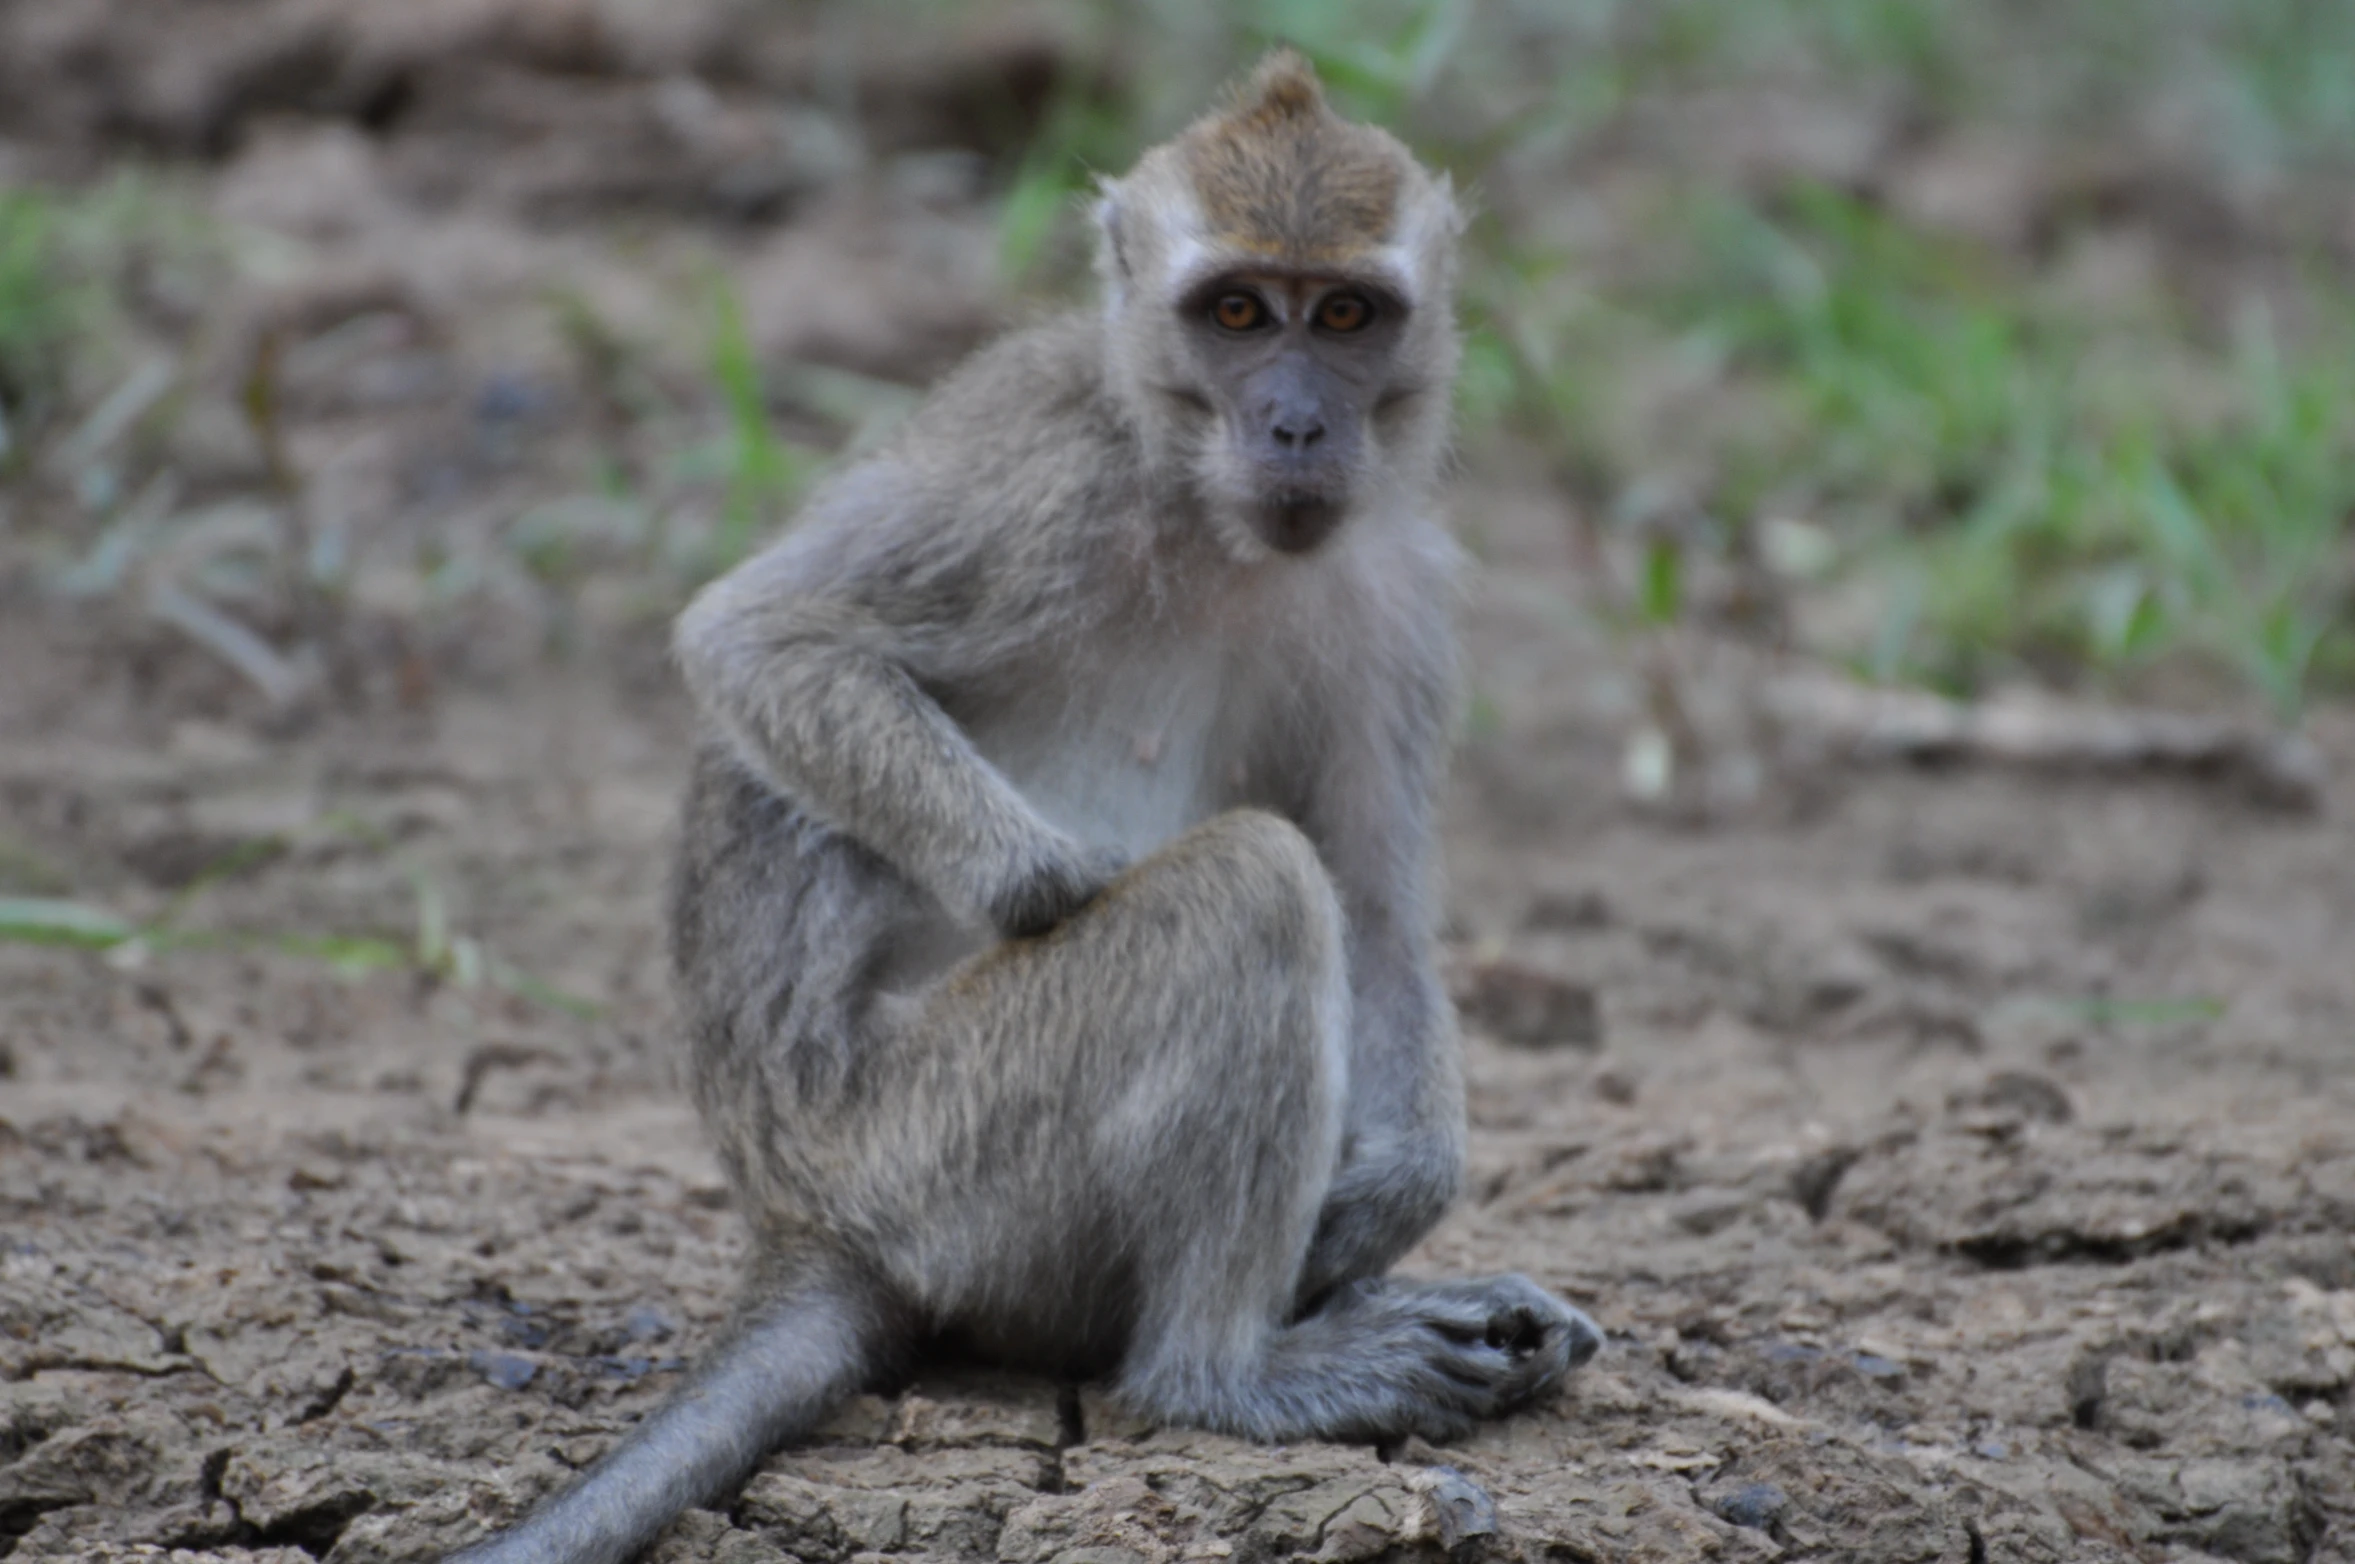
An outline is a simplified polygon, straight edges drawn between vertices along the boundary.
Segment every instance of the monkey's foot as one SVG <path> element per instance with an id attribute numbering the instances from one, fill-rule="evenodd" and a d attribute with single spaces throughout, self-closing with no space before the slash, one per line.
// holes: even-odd
<path id="1" fill-rule="evenodd" d="M 1543 1395 L 1599 1350 L 1604 1335 L 1587 1316 L 1517 1274 L 1487 1278 L 1433 1282 L 1386 1280 L 1345 1286 L 1321 1310 L 1286 1333 L 1291 1386 L 1313 1391 L 1330 1437 L 1391 1437 L 1412 1433 L 1439 1440 L 1464 1435 L 1480 1420 L 1499 1417 Z"/>

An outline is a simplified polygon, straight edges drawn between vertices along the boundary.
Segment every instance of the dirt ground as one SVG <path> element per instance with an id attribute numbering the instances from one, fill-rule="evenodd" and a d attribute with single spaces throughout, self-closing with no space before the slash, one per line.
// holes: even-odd
<path id="1" fill-rule="evenodd" d="M 996 1559 L 1021 1564 L 1217 1559 L 2183 1561 L 2355 1564 L 2355 713 L 2314 719 L 2334 780 L 2319 812 L 2282 812 L 2198 778 L 1789 765 L 1747 807 L 1700 822 L 1631 809 L 1620 792 L 1631 658 L 1580 616 L 1572 539 L 1546 495 L 1476 472 L 1455 505 L 1476 556 L 1465 619 L 1477 708 L 1449 793 L 1447 962 L 1467 1023 L 1474 1163 L 1469 1195 L 1408 1270 L 1523 1270 L 1589 1309 L 1612 1339 L 1558 1400 L 1448 1448 L 1265 1447 L 1131 1426 L 1086 1387 L 948 1373 L 856 1402 L 811 1443 L 775 1455 L 726 1510 L 689 1514 L 653 1551 L 657 1561 Z M 27 1559 L 420 1560 L 520 1515 L 658 1401 L 717 1325 L 743 1241 L 676 1079 L 658 914 L 689 723 L 653 621 L 610 614 L 550 652 L 506 610 L 400 635 L 389 595 L 352 613 L 397 672 L 283 712 L 153 623 L 47 598 L 14 553 L 0 587 L 0 891 L 67 893 L 208 937 L 88 951 L 0 943 L 0 1555 Z M 766 352 L 920 375 L 988 324 L 962 198 L 831 196 L 791 143 L 730 140 L 736 92 L 791 91 L 803 58 L 781 41 L 711 103 L 675 86 L 713 42 L 643 6 L 432 7 L 439 47 L 348 30 L 403 8 L 228 7 L 284 24 L 142 55 L 140 8 L 24 4 L 0 14 L 19 107 L 0 165 L 69 173 L 124 136 L 196 160 L 207 201 L 307 246 L 259 304 L 322 334 L 385 306 L 420 324 L 315 358 L 290 405 L 296 459 L 373 528 L 543 493 L 600 426 L 577 404 L 523 417 L 482 390 L 552 350 L 519 325 L 561 274 L 627 314 L 660 229 L 622 259 L 567 212 L 690 187 L 698 202 L 775 201 L 725 244 Z M 457 955 L 406 969 L 343 972 L 290 937 L 387 933 Z M 532 113 L 571 127 L 455 199 L 449 169 Z M 926 146 L 963 101 L 947 90 L 890 93 L 872 144 Z M 249 481 L 253 453 L 198 429 L 174 449 L 200 491 Z M 596 126 L 679 121 L 653 169 L 594 157 Z M 810 309 L 809 293 L 849 277 L 866 313 Z M 343 96 L 285 91 L 287 56 Z M 1699 677 L 1738 681 L 1743 653 L 1719 648 Z M 515 86 L 565 74 L 562 112 Z M 973 69 L 1021 76 L 1013 44 Z"/>

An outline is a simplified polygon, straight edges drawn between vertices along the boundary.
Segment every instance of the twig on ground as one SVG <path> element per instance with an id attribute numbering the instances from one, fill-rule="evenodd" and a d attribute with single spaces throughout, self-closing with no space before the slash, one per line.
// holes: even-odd
<path id="1" fill-rule="evenodd" d="M 2238 782 L 2267 803 L 2300 811 L 2320 808 L 2329 774 L 2323 755 L 2306 735 L 2259 723 L 2072 701 L 2021 689 L 2002 692 L 1981 703 L 1963 703 L 1923 692 L 1881 689 L 1814 673 L 1775 680 L 1765 689 L 1766 705 L 1788 741 L 1841 751 L 1854 761 L 1942 761 L 2005 764 L 2039 769 L 2108 772 L 2162 770 L 2211 775 Z"/>

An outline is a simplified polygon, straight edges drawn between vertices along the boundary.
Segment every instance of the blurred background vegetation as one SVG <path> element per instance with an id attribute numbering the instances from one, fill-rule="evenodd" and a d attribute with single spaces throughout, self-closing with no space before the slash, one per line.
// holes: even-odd
<path id="1" fill-rule="evenodd" d="M 249 34 L 280 10 L 296 43 L 215 46 L 173 75 L 87 60 L 138 31 L 101 0 L 17 0 L 0 77 L 0 524 L 9 602 L 116 606 L 282 709 L 319 690 L 397 699 L 519 622 L 543 650 L 612 624 L 651 624 L 776 525 L 827 462 L 880 436 L 926 378 L 996 322 L 1087 292 L 1086 188 L 1184 120 L 1270 41 L 1305 48 L 1348 111 L 1384 122 L 1452 174 L 1474 204 L 1460 444 L 1471 478 L 1541 488 L 1585 570 L 1575 613 L 1635 635 L 1684 626 L 1963 696 L 2016 682 L 2191 706 L 2259 705 L 2284 724 L 2355 677 L 2355 11 L 2340 0 L 1150 0 L 994 8 L 907 0 L 691 7 L 484 5 L 442 28 L 463 61 L 365 19 L 387 7 L 234 6 Z M 895 263 L 936 242 L 948 258 L 877 305 L 883 348 L 763 314 L 759 259 L 846 190 L 883 191 L 929 215 L 870 240 Z M 460 406 L 440 457 L 401 456 L 375 485 L 335 477 L 367 424 Z M 504 284 L 507 315 L 476 314 L 454 217 L 493 209 L 531 249 Z M 770 292 L 837 322 L 858 311 L 790 268 Z M 437 262 L 374 277 L 362 262 L 424 244 L 427 213 Z M 581 147 L 565 177 L 500 170 Z M 962 288 L 979 319 L 925 315 Z M 303 176 L 349 200 L 289 196 Z"/>

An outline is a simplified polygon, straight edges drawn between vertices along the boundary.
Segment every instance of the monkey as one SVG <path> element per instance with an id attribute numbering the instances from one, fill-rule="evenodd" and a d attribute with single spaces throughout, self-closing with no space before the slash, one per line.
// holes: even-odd
<path id="1" fill-rule="evenodd" d="M 670 933 L 695 1101 L 753 1240 L 741 1299 L 720 1347 L 598 1466 L 515 1528 L 456 1556 L 470 1564 L 612 1564 L 637 1552 L 683 1507 L 712 1500 L 847 1397 L 943 1352 L 1110 1386 L 1146 1418 L 1263 1440 L 1453 1438 L 1550 1390 L 1603 1342 L 1587 1316 L 1519 1275 L 1425 1282 L 1388 1274 L 1459 1192 L 1467 1131 L 1459 1042 L 1436 968 L 1434 807 L 1454 708 L 1453 543 L 1437 513 L 1458 349 L 1452 299 L 1461 217 L 1450 187 L 1385 131 L 1340 117 L 1302 56 L 1279 49 L 1207 114 L 1099 189 L 1100 304 L 1009 334 L 951 373 L 890 440 L 821 484 L 780 539 L 701 590 L 676 622 L 674 653 L 701 722 L 673 883 Z"/>

